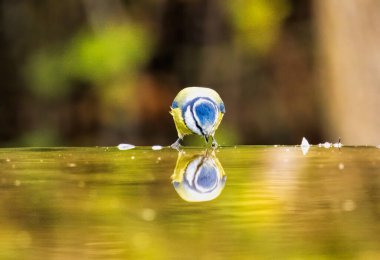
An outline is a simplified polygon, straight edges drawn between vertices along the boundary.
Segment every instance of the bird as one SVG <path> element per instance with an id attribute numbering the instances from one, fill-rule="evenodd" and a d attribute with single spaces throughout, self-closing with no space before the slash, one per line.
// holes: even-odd
<path id="1" fill-rule="evenodd" d="M 170 113 L 172 115 L 178 135 L 178 139 L 171 145 L 171 147 L 178 150 L 181 146 L 181 142 L 186 135 L 196 134 L 203 136 L 207 145 L 209 138 L 212 138 L 212 147 L 215 149 L 218 145 L 214 135 L 220 124 L 226 111 L 225 108 L 224 103 L 218 93 L 213 89 L 205 87 L 186 87 L 177 94 L 172 103 Z"/>
<path id="2" fill-rule="evenodd" d="M 214 151 L 210 152 L 208 150 L 204 153 L 195 153 L 179 151 L 178 157 L 174 172 L 171 177 L 174 188 L 180 197 L 187 202 L 201 202 L 213 200 L 219 196 L 224 189 L 227 177 L 221 164 L 217 158 Z"/>

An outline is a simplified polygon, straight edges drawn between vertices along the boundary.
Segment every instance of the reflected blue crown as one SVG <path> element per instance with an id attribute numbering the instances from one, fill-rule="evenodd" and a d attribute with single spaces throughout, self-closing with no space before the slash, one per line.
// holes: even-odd
<path id="1" fill-rule="evenodd" d="M 216 169 L 212 167 L 208 167 L 204 166 L 200 169 L 199 175 L 197 179 L 197 185 L 205 189 L 207 189 L 211 188 L 217 183 L 218 179 L 218 177 Z"/>
<path id="2" fill-rule="evenodd" d="M 216 168 L 211 165 L 202 162 L 202 163 L 198 165 L 198 168 L 193 177 L 193 179 L 189 182 L 187 178 L 184 178 L 184 185 L 191 189 L 192 190 L 196 191 L 199 193 L 206 193 L 211 192 L 216 188 L 212 189 L 214 186 L 217 187 L 218 179 L 218 173 Z M 197 187 L 201 187 L 203 189 L 208 190 L 203 192 L 197 189 Z M 186 169 L 185 174 L 186 175 L 187 174 L 187 170 Z"/>

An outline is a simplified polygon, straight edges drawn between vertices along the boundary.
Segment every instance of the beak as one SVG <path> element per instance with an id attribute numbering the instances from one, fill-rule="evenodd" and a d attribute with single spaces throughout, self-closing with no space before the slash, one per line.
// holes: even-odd
<path id="1" fill-rule="evenodd" d="M 210 136 L 204 136 L 204 137 L 206 141 L 206 143 L 208 143 L 209 137 Z"/>

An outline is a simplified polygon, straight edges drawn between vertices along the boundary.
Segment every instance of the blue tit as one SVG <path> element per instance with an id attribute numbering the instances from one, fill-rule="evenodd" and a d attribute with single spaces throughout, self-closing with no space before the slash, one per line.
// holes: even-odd
<path id="1" fill-rule="evenodd" d="M 179 152 L 178 158 L 174 172 L 171 177 L 173 186 L 180 197 L 184 200 L 190 202 L 201 202 L 213 200 L 220 195 L 225 186 L 226 176 L 222 166 L 216 157 L 214 152 L 207 154 L 192 153 L 188 152 L 187 153 Z"/>
<path id="2" fill-rule="evenodd" d="M 186 135 L 195 134 L 203 136 L 207 144 L 210 137 L 212 138 L 212 147 L 217 148 L 217 143 L 214 137 L 215 132 L 219 126 L 225 113 L 225 107 L 223 102 L 218 93 L 210 88 L 200 87 L 187 87 L 180 91 L 175 98 L 172 104 L 170 113 L 173 117 L 176 128 L 177 129 L 178 137 L 177 141 L 170 146 L 173 148 L 178 149 L 182 140 Z"/>

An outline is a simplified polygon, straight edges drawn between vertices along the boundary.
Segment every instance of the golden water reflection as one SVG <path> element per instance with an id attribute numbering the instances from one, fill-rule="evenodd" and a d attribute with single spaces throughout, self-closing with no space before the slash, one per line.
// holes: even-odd
<path id="1" fill-rule="evenodd" d="M 204 151 L 200 148 L 187 147 L 182 154 L 172 149 L 153 150 L 149 147 L 139 147 L 129 150 L 121 151 L 116 148 L 64 148 L 0 149 L 0 259 L 380 259 L 380 149 L 373 147 L 359 147 L 328 148 L 312 146 L 304 156 L 299 146 L 238 146 L 234 147 L 221 147 L 212 153 Z M 193 201 L 205 201 L 200 203 L 187 203 Z"/>

